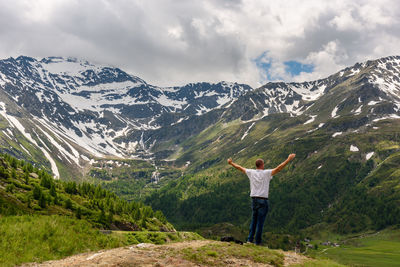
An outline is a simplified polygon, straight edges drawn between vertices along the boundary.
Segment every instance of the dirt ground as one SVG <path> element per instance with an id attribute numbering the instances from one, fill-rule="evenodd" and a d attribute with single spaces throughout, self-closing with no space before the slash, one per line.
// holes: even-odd
<path id="1" fill-rule="evenodd" d="M 170 243 L 165 245 L 141 244 L 101 251 L 75 255 L 64 259 L 44 262 L 42 263 L 32 263 L 21 265 L 25 267 L 41 266 L 39 267 L 58 266 L 105 266 L 117 266 L 121 267 L 126 266 L 174 266 L 203 266 L 184 259 L 178 256 L 172 256 L 174 251 L 179 251 L 185 248 L 197 248 L 216 241 L 205 240 L 197 241 L 199 240 L 176 243 Z M 272 265 L 256 263 L 250 260 L 241 258 L 229 258 L 224 261 L 226 266 L 270 266 Z M 284 266 L 301 263 L 308 259 L 304 256 L 291 252 L 281 252 L 285 255 Z"/>

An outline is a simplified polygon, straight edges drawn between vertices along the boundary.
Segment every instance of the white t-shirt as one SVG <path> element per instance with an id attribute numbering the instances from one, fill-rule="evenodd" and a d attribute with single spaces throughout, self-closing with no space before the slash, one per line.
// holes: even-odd
<path id="1" fill-rule="evenodd" d="M 256 169 L 246 169 L 246 173 L 250 181 L 250 197 L 261 197 L 268 198 L 269 192 L 269 184 L 271 179 L 273 178 L 271 169 L 266 170 Z"/>

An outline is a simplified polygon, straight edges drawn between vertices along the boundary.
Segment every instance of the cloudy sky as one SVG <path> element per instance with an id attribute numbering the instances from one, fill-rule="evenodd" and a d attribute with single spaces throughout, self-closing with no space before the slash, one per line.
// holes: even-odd
<path id="1" fill-rule="evenodd" d="M 223 80 L 247 83 L 255 87 L 270 81 L 301 81 L 323 78 L 345 67 L 355 63 L 390 55 L 400 55 L 400 1 L 396 0 L 285 0 L 139 0 L 0 0 L 0 59 L 22 55 L 40 58 L 50 56 L 70 56 L 119 67 L 132 74 L 139 76 L 151 84 L 163 86 L 181 85 L 189 82 L 204 81 L 214 82 Z"/>

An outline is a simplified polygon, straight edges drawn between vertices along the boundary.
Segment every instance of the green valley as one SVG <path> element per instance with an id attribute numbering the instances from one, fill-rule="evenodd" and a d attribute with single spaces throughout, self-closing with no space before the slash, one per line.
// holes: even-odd
<path id="1" fill-rule="evenodd" d="M 369 232 L 344 236 L 324 235 L 322 240 L 321 234 L 314 239 L 311 243 L 318 246 L 318 250 L 308 250 L 308 254 L 314 257 L 321 259 L 328 258 L 345 265 L 356 266 L 398 266 L 400 261 L 400 253 L 399 249 L 400 245 L 400 229 L 389 229 L 377 232 Z M 339 244 L 338 247 L 320 245 L 327 240 L 333 240 Z"/>
<path id="2" fill-rule="evenodd" d="M 267 167 L 276 167 L 288 154 L 293 152 L 297 154 L 296 160 L 271 182 L 270 197 L 272 208 L 267 218 L 266 228 L 271 231 L 295 232 L 321 222 L 327 222 L 331 230 L 345 233 L 361 231 L 368 229 L 380 229 L 387 226 L 399 223 L 399 209 L 397 204 L 400 199 L 398 190 L 399 180 L 397 174 L 397 154 L 399 150 L 397 136 L 400 126 L 396 121 L 381 121 L 358 132 L 350 132 L 333 138 L 330 128 L 343 118 L 329 120 L 324 127 L 315 129 L 319 122 L 305 126 L 301 118 L 293 118 L 276 115 L 264 119 L 255 126 L 242 142 L 235 143 L 244 133 L 249 124 L 234 124 L 224 127 L 217 125 L 203 132 L 201 137 L 188 140 L 186 146 L 191 148 L 179 158 L 182 162 L 191 161 L 191 165 L 186 170 L 184 176 L 160 189 L 147 198 L 147 203 L 157 209 L 161 209 L 172 222 L 181 227 L 204 226 L 216 223 L 229 222 L 247 227 L 249 214 L 248 180 L 246 176 L 229 167 L 226 163 L 227 157 L 232 157 L 242 165 L 251 168 L 256 158 L 265 158 Z M 359 151 L 350 151 L 350 146 L 356 146 Z M 367 160 L 366 155 L 372 152 L 373 156 Z"/>

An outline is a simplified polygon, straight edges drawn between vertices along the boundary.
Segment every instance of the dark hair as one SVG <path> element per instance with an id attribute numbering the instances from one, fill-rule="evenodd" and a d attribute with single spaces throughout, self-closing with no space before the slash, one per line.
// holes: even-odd
<path id="1" fill-rule="evenodd" d="M 259 168 L 264 164 L 264 161 L 261 159 L 257 159 L 255 165 L 256 163 L 256 167 Z"/>

